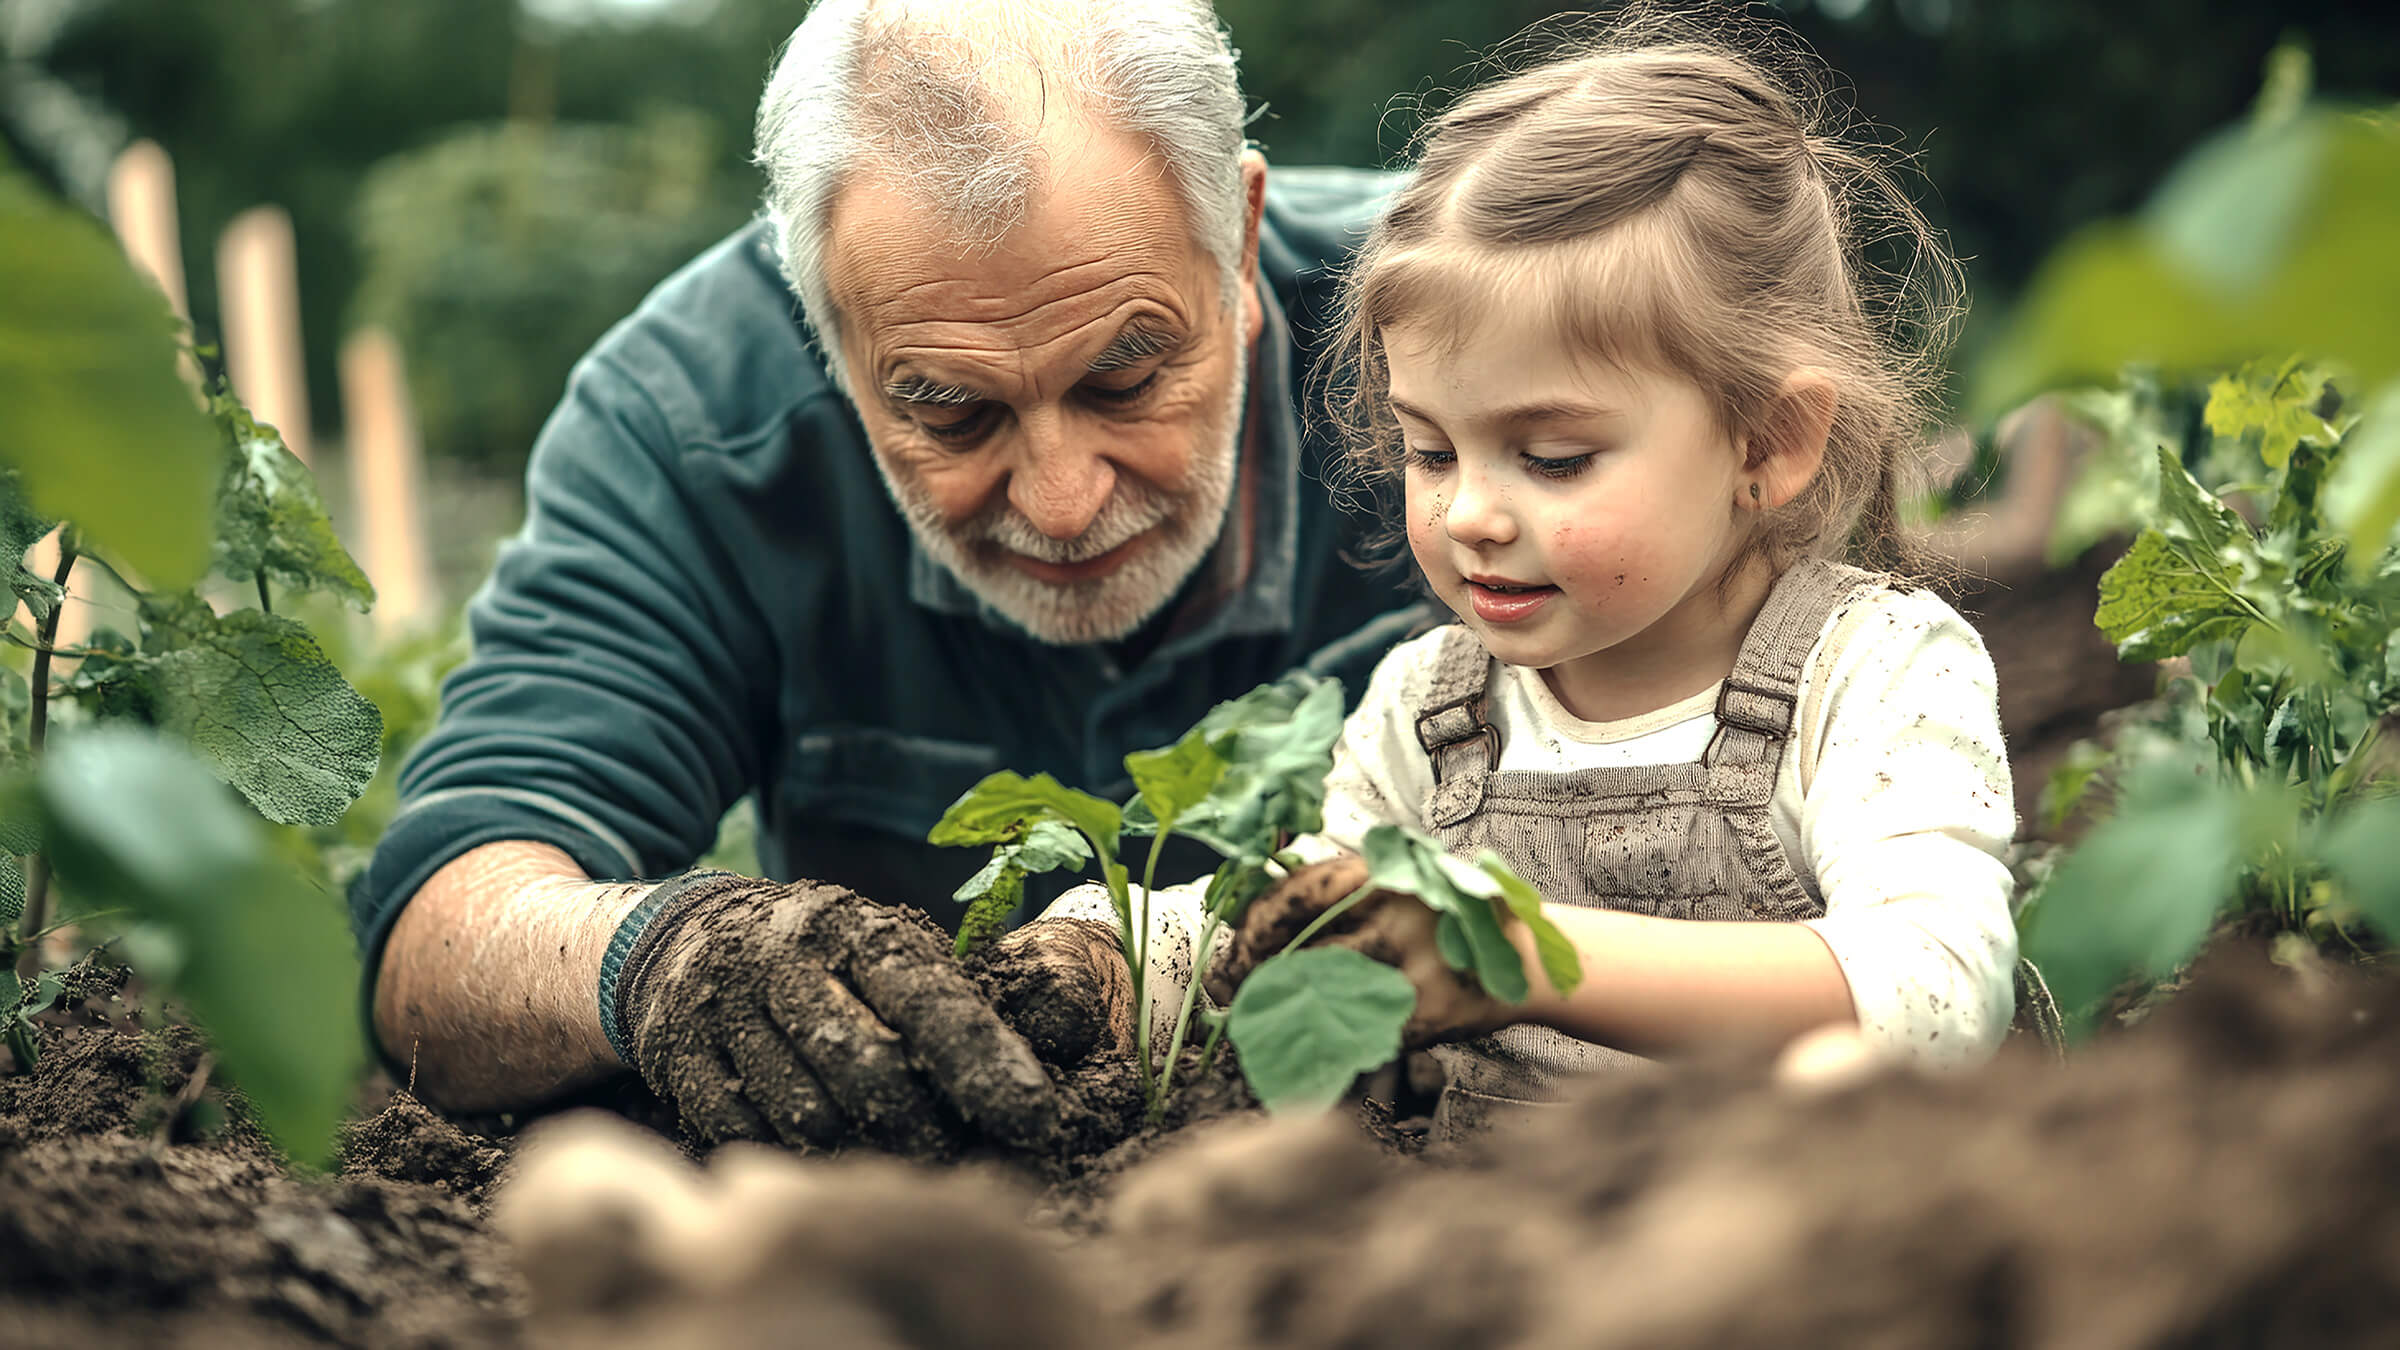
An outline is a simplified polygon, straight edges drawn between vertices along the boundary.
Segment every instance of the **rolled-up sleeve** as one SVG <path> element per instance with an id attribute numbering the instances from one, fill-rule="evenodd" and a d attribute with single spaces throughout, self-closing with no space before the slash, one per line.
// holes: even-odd
<path id="1" fill-rule="evenodd" d="M 641 386 L 603 354 L 585 359 L 536 444 L 527 471 L 527 519 L 468 608 L 472 655 L 445 683 L 439 720 L 401 774 L 402 807 L 350 895 L 354 926 L 372 964 L 398 911 L 438 868 L 471 848 L 504 839 L 554 843 L 596 877 L 649 877 L 686 865 L 709 846 L 724 810 L 755 783 L 777 680 L 773 642 L 681 471 L 679 436 Z"/>
<path id="2" fill-rule="evenodd" d="M 2003 858 L 2015 825 L 2010 771 L 1998 717 L 1993 666 L 1978 636 L 1961 617 L 1930 595 L 1915 593 L 1885 599 L 1863 615 L 1855 638 L 1841 644 L 1825 680 L 1825 712 L 1800 815 L 1803 844 L 1828 912 L 1810 923 L 1831 949 L 1847 977 L 1861 1029 L 1872 1043 L 1898 1058 L 1929 1065 L 1979 1061 L 1997 1047 L 2011 1021 L 2017 941 L 2010 903 L 2013 882 Z"/>

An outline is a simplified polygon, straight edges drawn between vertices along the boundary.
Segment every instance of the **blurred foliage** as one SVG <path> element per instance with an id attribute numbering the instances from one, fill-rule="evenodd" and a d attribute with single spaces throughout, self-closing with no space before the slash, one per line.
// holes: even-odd
<path id="1" fill-rule="evenodd" d="M 200 400 L 178 375 L 179 350 L 162 300 L 90 220 L 48 198 L 23 175 L 0 165 L 0 259 L 28 266 L 21 287 L 0 290 L 0 392 L 8 443 L 0 446 L 0 565 L 33 621 L 0 623 L 12 659 L 0 671 L 0 910 L 0 1029 L 20 1070 L 38 1053 L 25 1017 L 56 992 L 41 970 L 53 889 L 75 899 L 74 916 L 122 918 L 124 948 L 149 982 L 189 1007 L 266 1129 L 300 1162 L 322 1164 L 365 1057 L 355 1005 L 359 961 L 336 902 L 278 857 L 264 822 L 326 827 L 338 819 L 374 774 L 382 728 L 375 708 L 350 687 L 305 626 L 271 610 L 275 596 L 321 591 L 365 608 L 372 592 L 338 539 L 302 464 L 225 392 Z M 60 611 L 105 593 L 121 627 L 96 627 L 78 644 L 61 639 Z M 25 568 L 26 549 L 55 523 L 58 563 L 46 577 Z M 193 590 L 213 557 L 213 584 Z"/>
<path id="2" fill-rule="evenodd" d="M 354 201 L 377 162 L 495 120 L 636 126 L 662 108 L 686 109 L 714 129 L 705 156 L 709 178 L 745 202 L 757 181 L 746 164 L 754 100 L 777 47 L 806 9 L 798 0 L 728 0 L 664 7 L 652 17 L 567 24 L 534 19 L 497 0 L 53 0 L 69 17 L 31 59 L 45 75 L 166 146 L 178 162 L 194 309 L 206 338 L 217 305 L 206 259 L 217 230 L 242 208 L 267 200 L 289 207 L 298 228 L 313 407 L 337 409 L 331 352 L 368 267 Z M 2072 226 L 2131 208 L 2187 145 L 2237 116 L 2251 96 L 2260 59 L 2286 31 L 2314 41 L 2321 87 L 2339 98 L 2400 90 L 2400 11 L 2330 0 L 2195 9 L 2161 0 L 2090 6 L 2071 0 L 1794 0 L 1778 9 L 1855 90 L 1855 100 L 1940 188 L 1927 207 L 1971 260 L 1980 301 L 1989 311 Z M 1259 116 L 1251 132 L 1280 163 L 1383 163 L 1399 155 L 1419 117 L 1478 77 L 1473 58 L 1556 8 L 1526 0 L 1314 0 L 1307 4 L 1220 0 Z M 559 393 L 554 347 L 587 344 L 606 325 L 581 308 L 485 382 L 544 405 Z M 484 251 L 485 240 L 450 232 L 482 218 L 469 210 L 423 221 L 423 247 Z M 435 437 L 433 451 L 523 453 L 520 432 Z M 549 237 L 544 261 L 572 270 L 585 243 L 572 229 Z M 627 255 L 611 278 L 635 289 L 667 271 Z M 420 341 L 407 354 L 421 368 L 449 359 Z M 602 238 L 628 228 L 601 219 Z"/>
<path id="3" fill-rule="evenodd" d="M 752 210 L 747 196 L 714 171 L 712 124 L 690 110 L 659 107 L 633 125 L 564 125 L 518 122 L 472 127 L 376 165 L 360 186 L 357 233 L 363 270 L 353 317 L 388 327 L 410 355 L 410 384 L 428 451 L 472 462 L 509 465 L 523 455 L 560 395 L 571 366 L 599 333 L 624 316 L 659 279 L 739 224 Z"/>

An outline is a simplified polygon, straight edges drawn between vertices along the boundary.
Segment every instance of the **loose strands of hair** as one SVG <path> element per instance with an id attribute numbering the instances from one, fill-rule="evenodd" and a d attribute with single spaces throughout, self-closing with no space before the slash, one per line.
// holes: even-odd
<path id="1" fill-rule="evenodd" d="M 1496 293 L 1493 278 L 1547 265 L 1561 335 L 1600 357 L 1661 365 L 1702 387 L 1730 432 L 1764 427 L 1786 374 L 1807 365 L 1827 369 L 1837 385 L 1837 410 L 1823 470 L 1801 498 L 1774 514 L 1755 547 L 1779 569 L 1809 553 L 1833 553 L 1908 576 L 1928 570 L 1908 544 L 1901 518 L 1938 411 L 1945 357 L 1964 309 L 1963 275 L 1943 240 L 1903 189 L 1898 170 L 1907 160 L 1847 122 L 1828 70 L 1786 30 L 1732 10 L 1697 18 L 1642 4 L 1617 13 L 1596 31 L 1588 15 L 1537 24 L 1481 66 L 1504 74 L 1426 120 L 1415 137 L 1416 173 L 1350 266 L 1319 395 L 1347 444 L 1344 498 L 1387 505 L 1404 458 L 1388 401 L 1380 331 L 1396 308 L 1450 303 L 1442 328 L 1463 335 Z M 1385 530 L 1370 554 L 1397 558 L 1404 531 Z M 1477 284 L 1440 284 L 1433 278 L 1447 265 Z"/>

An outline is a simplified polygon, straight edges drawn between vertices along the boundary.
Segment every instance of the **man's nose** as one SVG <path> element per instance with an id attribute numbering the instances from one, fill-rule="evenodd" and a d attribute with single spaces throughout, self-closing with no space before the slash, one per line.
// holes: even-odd
<path id="1" fill-rule="evenodd" d="M 1008 491 L 1010 504 L 1047 537 L 1064 540 L 1080 537 L 1089 527 L 1114 492 L 1115 470 L 1093 445 L 1067 435 L 1059 417 L 1047 411 L 1020 419 L 1019 461 L 1012 471 Z"/>
<path id="2" fill-rule="evenodd" d="M 1506 492 L 1492 484 L 1485 476 L 1462 469 L 1457 476 L 1444 519 L 1445 529 L 1455 541 L 1470 546 L 1506 544 L 1515 538 L 1516 526 Z"/>

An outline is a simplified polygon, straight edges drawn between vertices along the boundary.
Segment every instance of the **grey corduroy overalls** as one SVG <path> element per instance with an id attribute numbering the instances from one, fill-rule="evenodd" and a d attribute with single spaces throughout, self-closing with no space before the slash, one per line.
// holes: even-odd
<path id="1" fill-rule="evenodd" d="M 1841 606 L 1886 584 L 1883 577 L 1845 565 L 1809 559 L 1781 576 L 1747 635 L 1715 705 L 1718 731 L 1701 761 L 1653 766 L 1593 768 L 1563 775 L 1499 770 L 1499 733 L 1484 711 L 1492 658 L 1463 626 L 1446 631 L 1416 728 L 1435 780 L 1421 813 L 1429 829 L 1450 851 L 1465 857 L 1491 847 L 1548 901 L 1682 919 L 1796 921 L 1822 916 L 1825 905 L 1804 888 L 1772 826 L 1771 809 L 1785 742 L 1791 732 L 1804 665 L 1830 618 Z M 1497 1107 L 1557 1099 L 1561 1080 L 1597 1069 L 1639 1063 L 1638 1057 L 1541 1027 L 1521 1024 L 1463 1044 L 1434 1049 L 1449 1078 L 1436 1113 L 1435 1137 L 1456 1138 L 1484 1129 Z"/>

